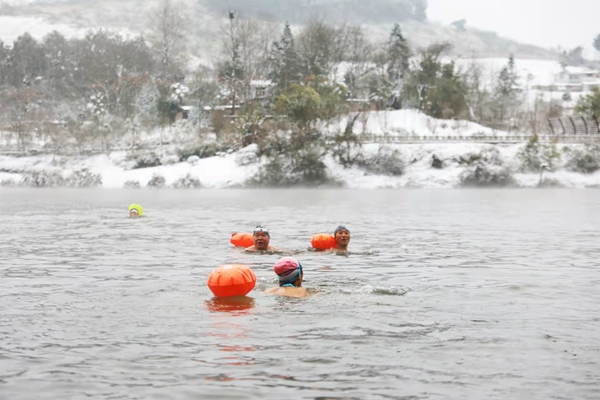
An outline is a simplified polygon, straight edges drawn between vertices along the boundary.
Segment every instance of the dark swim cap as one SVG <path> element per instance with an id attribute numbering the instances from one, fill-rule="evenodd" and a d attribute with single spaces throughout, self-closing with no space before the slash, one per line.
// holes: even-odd
<path id="1" fill-rule="evenodd" d="M 337 233 L 337 232 L 341 230 L 345 230 L 349 232 L 350 234 L 349 228 L 348 230 L 345 226 L 341 225 L 337 227 L 334 232 L 334 237 Z"/>

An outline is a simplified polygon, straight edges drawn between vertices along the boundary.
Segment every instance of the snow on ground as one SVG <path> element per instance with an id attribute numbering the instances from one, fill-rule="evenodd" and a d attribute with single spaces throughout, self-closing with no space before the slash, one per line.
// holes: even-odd
<path id="1" fill-rule="evenodd" d="M 561 72 L 562 68 L 558 61 L 548 60 L 520 59 L 515 59 L 515 66 L 517 73 L 521 78 L 521 84 L 527 85 L 528 81 L 530 86 L 537 85 L 551 85 L 554 81 L 555 75 Z M 491 74 L 496 77 L 504 67 L 508 65 L 508 58 L 460 58 L 454 60 L 457 66 L 465 70 L 474 64 L 482 67 L 485 74 Z M 448 62 L 453 59 L 443 59 Z"/>
<path id="2" fill-rule="evenodd" d="M 41 39 L 53 31 L 58 31 L 68 38 L 79 38 L 84 37 L 86 31 L 63 24 L 56 24 L 50 23 L 40 17 L 34 17 L 0 16 L 0 40 L 7 44 L 11 45 L 17 38 L 27 32 L 36 39 Z"/>
<path id="3" fill-rule="evenodd" d="M 239 160 L 244 154 L 251 153 L 256 149 L 253 145 L 238 152 L 202 159 L 194 164 L 183 162 L 155 167 L 130 170 L 123 164 L 124 154 L 120 152 L 89 157 L 66 158 L 49 156 L 19 157 L 0 156 L 0 182 L 9 180 L 18 183 L 25 172 L 38 171 L 55 171 L 60 173 L 66 178 L 75 171 L 85 169 L 102 176 L 102 187 L 112 189 L 123 188 L 127 181 L 138 181 L 141 187 L 146 187 L 149 180 L 156 174 L 164 177 L 167 188 L 183 177 L 190 176 L 199 180 L 204 188 L 220 188 L 241 187 L 259 170 L 260 162 L 240 166 Z M 461 178 L 470 168 L 459 165 L 455 160 L 470 154 L 479 154 L 482 150 L 494 147 L 498 150 L 505 165 L 515 172 L 518 168 L 517 153 L 525 144 L 500 145 L 494 146 L 476 143 L 454 143 L 450 144 L 417 144 L 387 145 L 387 147 L 400 150 L 406 165 L 405 174 L 397 177 L 367 174 L 364 170 L 357 167 L 344 168 L 329 157 L 324 161 L 332 177 L 343 183 L 345 187 L 361 189 L 399 188 L 456 188 L 461 186 Z M 565 187 L 573 188 L 600 187 L 600 171 L 593 174 L 582 174 L 559 170 L 552 172 L 544 172 L 544 179 L 554 181 Z M 526 174 L 514 172 L 513 177 L 519 187 L 537 187 L 541 176 L 537 173 Z M 431 161 L 434 154 L 445 163 L 444 169 L 435 169 L 431 167 Z M 381 148 L 379 144 L 364 145 L 364 154 L 374 154 Z"/>
<path id="4" fill-rule="evenodd" d="M 125 28 L 97 27 L 89 27 L 84 29 L 61 23 L 52 23 L 41 17 L 33 16 L 0 16 L 0 40 L 8 45 L 12 45 L 15 40 L 23 34 L 28 33 L 37 40 L 42 40 L 45 36 L 54 31 L 57 31 L 67 38 L 83 38 L 90 30 L 95 31 L 101 29 L 118 34 L 125 38 L 134 38 L 140 34 Z"/>
<path id="5" fill-rule="evenodd" d="M 123 188 L 125 183 L 129 181 L 137 181 L 141 187 L 145 187 L 155 174 L 165 178 L 165 186 L 172 186 L 176 181 L 189 175 L 199 180 L 205 188 L 221 188 L 241 185 L 257 171 L 259 165 L 245 166 L 239 166 L 236 160 L 240 153 L 235 153 L 203 159 L 193 164 L 184 162 L 154 167 L 129 170 L 121 164 L 124 155 L 120 152 L 116 152 L 109 155 L 99 155 L 88 157 L 59 157 L 45 156 L 21 157 L 0 156 L 0 182 L 10 180 L 18 184 L 25 172 L 40 172 L 45 171 L 59 172 L 65 178 L 75 171 L 86 169 L 95 174 L 99 174 L 102 179 L 102 186 L 106 188 Z"/>
<path id="6" fill-rule="evenodd" d="M 461 120 L 441 120 L 430 117 L 416 110 L 395 110 L 393 111 L 372 111 L 366 113 L 355 122 L 353 129 L 354 134 L 388 135 L 393 136 L 418 136 L 422 137 L 441 136 L 500 136 L 508 134 L 502 131 L 498 131 L 472 122 Z M 331 124 L 328 130 L 331 133 L 343 132 L 346 126 L 349 117 L 343 117 L 339 123 Z"/>

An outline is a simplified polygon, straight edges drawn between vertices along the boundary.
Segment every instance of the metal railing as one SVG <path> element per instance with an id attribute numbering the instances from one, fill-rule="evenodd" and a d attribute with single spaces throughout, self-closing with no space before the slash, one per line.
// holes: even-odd
<path id="1" fill-rule="evenodd" d="M 600 123 L 597 117 L 569 116 L 570 117 L 554 118 L 548 120 L 550 131 L 552 135 L 561 136 L 567 135 L 582 136 L 600 135 Z"/>

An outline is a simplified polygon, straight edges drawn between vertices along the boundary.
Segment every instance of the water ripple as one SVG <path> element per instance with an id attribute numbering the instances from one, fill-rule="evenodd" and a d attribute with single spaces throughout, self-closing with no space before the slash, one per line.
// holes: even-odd
<path id="1" fill-rule="evenodd" d="M 0 391 L 6 399 L 71 398 L 113 399 L 188 398 L 235 399 L 460 399 L 465 398 L 596 399 L 600 396 L 600 343 L 597 336 L 600 279 L 597 275 L 600 252 L 600 193 L 596 191 L 372 191 L 332 190 L 124 191 L 0 190 Z M 227 240 L 233 231 L 246 231 L 261 223 L 271 229 L 272 243 L 303 262 L 306 285 L 315 296 L 304 300 L 265 296 L 264 290 L 277 284 L 271 267 L 279 254 L 248 254 L 232 249 Z M 245 298 L 215 299 L 205 285 L 208 275 L 217 264 L 246 263 L 258 277 L 256 289 Z M 306 250 L 313 234 L 330 231 L 342 222 L 352 230 L 351 253 L 341 255 L 310 252 Z M 143 203 L 148 218 L 135 220 L 125 218 L 128 203 Z"/>

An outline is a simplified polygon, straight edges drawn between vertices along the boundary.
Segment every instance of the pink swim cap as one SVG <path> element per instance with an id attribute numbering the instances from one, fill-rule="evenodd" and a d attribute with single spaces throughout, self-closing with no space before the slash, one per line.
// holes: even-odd
<path id="1" fill-rule="evenodd" d="M 275 263 L 273 268 L 275 273 L 278 275 L 286 275 L 292 272 L 297 269 L 299 264 L 294 258 L 290 257 L 283 257 Z"/>
<path id="2" fill-rule="evenodd" d="M 280 283 L 290 283 L 295 281 L 300 276 L 302 267 L 300 263 L 291 257 L 284 257 L 275 263 L 273 268 L 275 273 L 279 276 Z"/>

